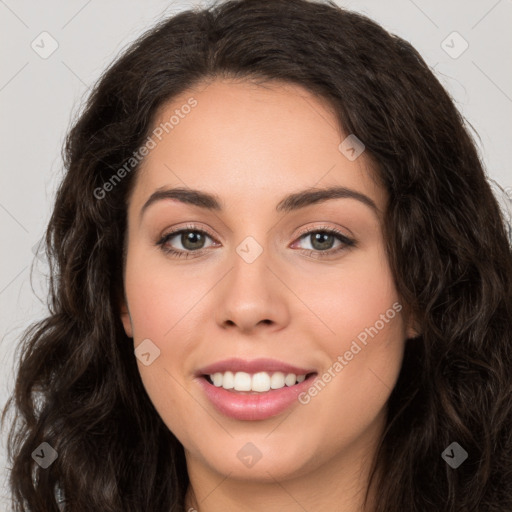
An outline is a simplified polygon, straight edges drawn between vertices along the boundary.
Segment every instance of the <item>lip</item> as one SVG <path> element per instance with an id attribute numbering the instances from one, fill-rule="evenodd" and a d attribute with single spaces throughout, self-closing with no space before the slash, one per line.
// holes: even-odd
<path id="1" fill-rule="evenodd" d="M 212 364 L 200 369 L 196 374 L 196 381 L 207 398 L 217 411 L 226 416 L 237 420 L 252 421 L 261 421 L 278 415 L 294 405 L 299 405 L 298 396 L 309 388 L 318 375 L 315 369 L 302 368 L 271 359 L 257 359 L 250 361 L 239 359 L 229 359 Z M 261 371 L 291 373 L 298 375 L 307 375 L 306 379 L 301 383 L 275 390 L 270 390 L 266 392 L 238 392 L 214 386 L 205 377 L 214 373 L 226 371 L 242 371 L 253 374 Z"/>
<path id="2" fill-rule="evenodd" d="M 240 371 L 253 374 L 254 373 L 265 371 L 268 372 L 282 372 L 286 374 L 293 373 L 297 375 L 306 375 L 317 371 L 313 368 L 301 368 L 275 359 L 261 358 L 250 360 L 246 360 L 239 358 L 231 358 L 211 364 L 200 369 L 196 373 L 196 377 L 201 377 L 204 375 L 210 375 L 219 372 L 223 373 L 227 371 L 231 371 L 236 372 Z"/>
<path id="3" fill-rule="evenodd" d="M 314 373 L 309 375 L 303 382 L 290 387 L 286 386 L 277 390 L 272 390 L 263 393 L 249 392 L 240 392 L 228 391 L 221 387 L 217 387 L 207 381 L 205 377 L 199 377 L 196 379 L 208 399 L 219 412 L 224 415 L 237 420 L 253 421 L 264 420 L 278 415 L 288 409 L 294 404 L 299 406 L 298 396 L 311 386 L 318 374 Z"/>

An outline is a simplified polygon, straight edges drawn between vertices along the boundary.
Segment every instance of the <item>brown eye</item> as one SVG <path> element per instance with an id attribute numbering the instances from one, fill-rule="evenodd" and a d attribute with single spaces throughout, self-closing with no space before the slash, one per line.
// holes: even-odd
<path id="1" fill-rule="evenodd" d="M 161 247 L 164 252 L 181 257 L 189 257 L 189 254 L 196 252 L 201 252 L 205 247 L 206 238 L 211 239 L 213 238 L 205 231 L 198 229 L 188 228 L 174 231 L 163 236 L 157 243 Z"/>
<path id="2" fill-rule="evenodd" d="M 299 240 L 310 240 L 310 247 L 303 248 L 310 254 L 318 256 L 331 255 L 345 249 L 356 245 L 355 241 L 349 238 L 339 231 L 331 228 L 327 229 L 317 229 L 308 231 L 301 234 Z M 337 240 L 339 243 L 338 247 L 334 247 Z"/>

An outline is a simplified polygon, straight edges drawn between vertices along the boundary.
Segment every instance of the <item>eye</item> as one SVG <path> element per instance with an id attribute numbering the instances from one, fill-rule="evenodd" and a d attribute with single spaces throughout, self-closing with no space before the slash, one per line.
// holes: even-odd
<path id="1" fill-rule="evenodd" d="M 333 255 L 348 248 L 356 245 L 355 241 L 347 236 L 337 229 L 324 227 L 318 227 L 314 229 L 302 232 L 298 240 L 310 240 L 310 248 L 303 249 L 309 255 L 316 257 L 321 257 Z M 334 248 L 333 245 L 337 240 L 339 243 L 338 247 Z"/>
<path id="2" fill-rule="evenodd" d="M 189 257 L 191 253 L 196 252 L 201 253 L 204 248 L 205 239 L 208 238 L 213 239 L 205 230 L 198 229 L 194 226 L 188 226 L 185 228 L 173 231 L 162 236 L 162 237 L 157 243 L 165 253 L 180 257 Z M 175 238 L 181 246 L 176 249 L 170 245 Z"/>

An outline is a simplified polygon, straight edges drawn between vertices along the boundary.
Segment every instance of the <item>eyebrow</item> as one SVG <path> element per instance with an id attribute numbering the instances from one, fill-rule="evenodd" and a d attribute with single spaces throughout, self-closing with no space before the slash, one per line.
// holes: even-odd
<path id="1" fill-rule="evenodd" d="M 364 194 L 345 187 L 336 186 L 320 189 L 309 189 L 291 194 L 287 196 L 278 203 L 276 207 L 276 212 L 289 212 L 301 209 L 311 205 L 334 199 L 348 198 L 357 200 L 369 207 L 378 215 L 379 211 L 374 201 Z M 153 192 L 141 209 L 139 216 L 141 218 L 147 209 L 153 204 L 159 201 L 172 199 L 208 210 L 217 211 L 223 211 L 222 202 L 218 196 L 198 190 L 178 187 L 179 188 L 160 188 Z"/>

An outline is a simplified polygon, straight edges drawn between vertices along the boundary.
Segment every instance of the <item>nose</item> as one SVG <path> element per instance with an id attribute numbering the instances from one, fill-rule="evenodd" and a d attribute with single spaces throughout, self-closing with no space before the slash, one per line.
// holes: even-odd
<path id="1" fill-rule="evenodd" d="M 291 294 L 278 276 L 278 271 L 272 263 L 268 251 L 264 250 L 253 259 L 254 253 L 248 258 L 241 249 L 249 247 L 249 251 L 253 250 L 250 245 L 242 245 L 232 259 L 232 267 L 220 284 L 216 299 L 216 319 L 221 328 L 226 329 L 238 330 L 246 335 L 260 329 L 264 329 L 266 333 L 282 329 L 289 321 L 289 308 L 287 302 Z"/>

